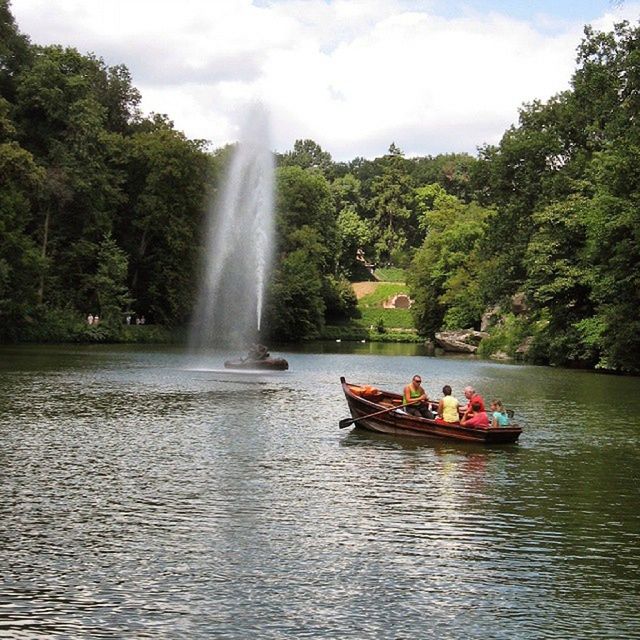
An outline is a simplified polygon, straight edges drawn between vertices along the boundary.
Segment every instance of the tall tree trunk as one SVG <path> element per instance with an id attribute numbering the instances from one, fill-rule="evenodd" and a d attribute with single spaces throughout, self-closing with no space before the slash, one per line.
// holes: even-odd
<path id="1" fill-rule="evenodd" d="M 49 230 L 50 220 L 50 207 L 47 207 L 46 212 L 44 226 L 43 238 L 41 251 L 41 255 L 43 264 L 40 275 L 40 279 L 38 291 L 38 303 L 43 304 L 44 292 L 45 269 L 44 265 L 47 255 L 47 250 Z"/>
<path id="2" fill-rule="evenodd" d="M 146 227 L 143 231 L 138 249 L 138 259 L 136 262 L 136 266 L 132 278 L 132 290 L 135 290 L 138 281 L 139 269 L 139 264 L 146 251 L 147 243 L 146 239 L 147 233 Z"/>

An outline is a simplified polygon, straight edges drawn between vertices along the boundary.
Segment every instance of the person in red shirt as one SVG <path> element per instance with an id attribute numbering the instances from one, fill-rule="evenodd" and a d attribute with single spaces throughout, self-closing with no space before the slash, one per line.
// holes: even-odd
<path id="1" fill-rule="evenodd" d="M 475 401 L 471 403 L 471 410 L 466 412 L 460 422 L 461 426 L 484 428 L 488 428 L 490 425 L 488 417 L 480 403 Z"/>
<path id="2" fill-rule="evenodd" d="M 470 412 L 473 403 L 476 402 L 480 404 L 480 411 L 485 412 L 485 406 L 483 398 L 478 394 L 472 386 L 467 386 L 464 390 L 464 395 L 468 402 L 468 403 L 460 409 L 464 413 Z"/>

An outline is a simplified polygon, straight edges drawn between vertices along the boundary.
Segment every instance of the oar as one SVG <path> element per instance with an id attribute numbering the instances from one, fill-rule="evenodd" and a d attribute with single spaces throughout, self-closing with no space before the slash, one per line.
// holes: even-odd
<path id="1" fill-rule="evenodd" d="M 421 400 L 416 400 L 418 401 L 413 401 L 406 404 L 405 405 L 393 406 L 387 409 L 377 412 L 363 416 L 357 418 L 345 419 L 339 421 L 339 428 L 342 429 L 347 427 L 358 421 L 368 418 L 386 413 L 394 410 L 400 408 L 405 407 L 412 404 L 416 404 L 422 402 Z"/>

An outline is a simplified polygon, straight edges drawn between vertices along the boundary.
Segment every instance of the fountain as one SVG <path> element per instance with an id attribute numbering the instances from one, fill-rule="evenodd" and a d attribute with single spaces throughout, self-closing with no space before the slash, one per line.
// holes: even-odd
<path id="1" fill-rule="evenodd" d="M 271 264 L 274 230 L 274 159 L 269 144 L 267 113 L 263 107 L 255 106 L 250 109 L 243 127 L 222 187 L 216 200 L 209 208 L 206 230 L 205 261 L 190 336 L 191 351 L 200 353 L 210 347 L 218 345 L 239 347 L 255 341 L 261 332 L 265 287 Z"/>

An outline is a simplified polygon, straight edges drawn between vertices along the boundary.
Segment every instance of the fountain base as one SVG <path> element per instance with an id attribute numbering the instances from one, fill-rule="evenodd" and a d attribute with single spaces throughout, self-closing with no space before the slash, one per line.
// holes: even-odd
<path id="1" fill-rule="evenodd" d="M 228 360 L 224 362 L 224 367 L 227 369 L 265 370 L 287 370 L 289 366 L 287 360 L 283 358 L 268 358 L 257 360 L 246 358 L 240 358 L 233 360 Z"/>

